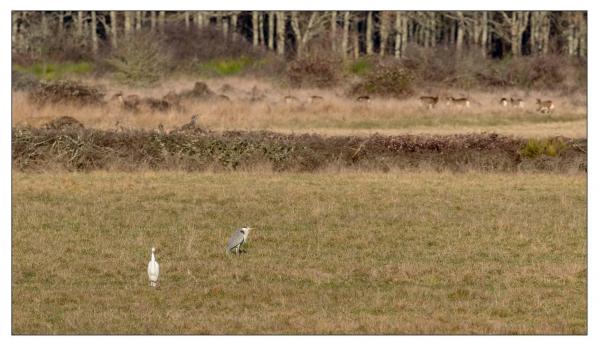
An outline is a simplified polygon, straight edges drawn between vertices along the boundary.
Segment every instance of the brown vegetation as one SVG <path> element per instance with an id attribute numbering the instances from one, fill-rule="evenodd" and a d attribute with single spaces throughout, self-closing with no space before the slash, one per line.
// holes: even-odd
<path id="1" fill-rule="evenodd" d="M 167 169 L 204 170 L 213 168 L 234 170 L 268 166 L 277 171 L 314 171 L 329 167 L 346 167 L 387 170 L 393 167 L 402 168 L 428 167 L 436 169 L 463 170 L 508 171 L 531 170 L 572 171 L 586 170 L 586 140 L 560 139 L 561 144 L 550 153 L 531 151 L 531 155 L 522 154 L 528 141 L 494 134 L 438 136 L 390 136 L 372 135 L 367 137 L 347 136 L 326 137 L 314 134 L 295 135 L 266 132 L 251 132 L 235 131 L 217 132 L 207 131 L 197 124 L 198 117 L 194 116 L 189 124 L 171 132 L 134 130 L 130 131 L 105 131 L 88 129 L 70 130 L 54 130 L 27 128 L 13 128 L 13 167 L 22 170 L 36 170 L 54 167 L 71 170 L 110 169 Z"/>

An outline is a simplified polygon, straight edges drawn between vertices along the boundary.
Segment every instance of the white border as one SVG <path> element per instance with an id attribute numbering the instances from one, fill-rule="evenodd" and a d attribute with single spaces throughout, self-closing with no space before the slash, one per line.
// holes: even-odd
<path id="1" fill-rule="evenodd" d="M 597 259 L 599 255 L 594 254 L 598 248 L 596 231 L 597 219 L 594 212 L 597 205 L 595 195 L 597 184 L 595 177 L 597 154 L 593 133 L 597 133 L 597 123 L 594 119 L 599 100 L 594 96 L 597 70 L 592 62 L 597 48 L 597 30 L 595 25 L 597 2 L 589 1 L 564 0 L 543 2 L 515 0 L 476 2 L 462 0 L 444 1 L 403 1 L 357 0 L 338 1 L 306 0 L 291 2 L 259 1 L 211 1 L 207 2 L 178 0 L 160 1 L 107 0 L 92 3 L 79 0 L 41 1 L 21 0 L 17 2 L 4 1 L 0 3 L 1 12 L 0 39 L 2 69 L 0 71 L 3 112 L 0 121 L 0 172 L 2 176 L 0 187 L 2 206 L 0 210 L 0 274 L 0 341 L 3 345 L 22 344 L 77 345 L 81 343 L 92 345 L 103 345 L 107 343 L 123 343 L 140 342 L 150 346 L 168 343 L 194 345 L 205 343 L 212 344 L 237 344 L 241 342 L 251 345 L 301 345 L 307 342 L 319 344 L 342 343 L 346 345 L 361 345 L 368 343 L 379 345 L 396 345 L 400 342 L 409 344 L 478 345 L 482 343 L 493 345 L 511 344 L 516 345 L 533 343 L 547 345 L 579 344 L 584 345 L 599 345 L 599 334 L 597 296 L 599 271 Z M 589 93 L 588 184 L 589 218 L 588 237 L 589 245 L 588 336 L 565 336 L 561 337 L 541 336 L 381 336 L 332 336 L 307 336 L 303 337 L 267 336 L 256 337 L 210 336 L 166 336 L 110 337 L 106 336 L 86 337 L 45 337 L 11 336 L 11 280 L 11 241 L 10 237 L 11 223 L 11 205 L 10 96 L 10 14 L 10 10 L 41 10 L 92 9 L 101 10 L 125 10 L 129 9 L 168 10 L 224 10 L 228 9 L 247 10 L 303 10 L 378 10 L 382 9 L 397 10 L 495 10 L 499 9 L 520 10 L 588 10 Z"/>

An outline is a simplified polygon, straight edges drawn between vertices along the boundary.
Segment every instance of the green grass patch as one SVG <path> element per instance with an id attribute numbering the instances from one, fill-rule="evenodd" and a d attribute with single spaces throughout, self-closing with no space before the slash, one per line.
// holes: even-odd
<path id="1" fill-rule="evenodd" d="M 366 59 L 362 58 L 354 61 L 348 66 L 350 73 L 362 76 L 366 74 L 372 70 L 373 66 L 371 62 Z"/>
<path id="2" fill-rule="evenodd" d="M 85 62 L 67 63 L 38 63 L 28 66 L 23 66 L 17 64 L 13 66 L 14 70 L 20 72 L 34 74 L 38 79 L 53 80 L 61 79 L 68 75 L 78 75 L 90 73 L 93 69 L 93 66 L 89 63 Z"/>
<path id="3" fill-rule="evenodd" d="M 220 77 L 237 75 L 243 72 L 250 66 L 257 63 L 253 59 L 246 57 L 238 57 L 240 58 L 221 59 L 217 59 L 207 62 L 199 64 L 199 68 L 202 73 L 207 74 L 213 76 L 220 76 Z"/>
<path id="4" fill-rule="evenodd" d="M 557 156 L 560 152 L 567 148 L 567 144 L 560 138 L 540 139 L 536 139 L 532 138 L 534 139 L 529 139 L 527 143 L 520 149 L 520 154 L 525 157 L 532 158 L 542 155 L 545 155 L 553 157 Z"/>

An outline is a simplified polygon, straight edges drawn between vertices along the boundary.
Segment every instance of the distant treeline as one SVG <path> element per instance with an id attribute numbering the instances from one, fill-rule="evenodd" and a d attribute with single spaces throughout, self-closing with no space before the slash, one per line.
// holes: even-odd
<path id="1" fill-rule="evenodd" d="M 230 40 L 247 40 L 254 48 L 263 47 L 289 59 L 300 58 L 307 52 L 314 49 L 329 51 L 345 58 L 358 58 L 365 55 L 388 55 L 401 58 L 413 47 L 436 48 L 453 50 L 458 56 L 467 50 L 480 52 L 482 58 L 501 58 L 509 56 L 561 54 L 586 58 L 587 50 L 587 12 L 577 11 L 335 11 L 13 11 L 12 16 L 12 56 L 27 56 L 34 60 L 44 59 L 48 53 L 43 42 L 49 38 L 61 37 L 66 41 L 76 42 L 83 55 L 92 56 L 106 49 L 116 48 L 123 39 L 135 32 L 150 31 L 163 32 L 167 26 L 176 26 L 186 30 L 211 28 Z"/>

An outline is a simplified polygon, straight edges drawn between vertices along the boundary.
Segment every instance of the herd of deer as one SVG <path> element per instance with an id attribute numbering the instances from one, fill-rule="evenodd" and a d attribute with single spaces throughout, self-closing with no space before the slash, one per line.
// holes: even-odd
<path id="1" fill-rule="evenodd" d="M 221 94 L 216 94 L 210 91 L 204 83 L 196 82 L 193 89 L 179 93 L 171 92 L 159 99 L 148 97 L 142 98 L 137 95 L 125 95 L 121 92 L 114 94 L 111 100 L 116 100 L 124 109 L 135 112 L 145 109 L 151 111 L 167 111 L 174 108 L 182 110 L 181 100 L 186 99 L 194 99 L 215 101 L 222 102 L 231 102 L 231 100 L 227 95 Z M 472 103 L 478 104 L 479 103 L 466 98 L 445 97 L 445 106 L 452 106 L 469 108 Z M 499 105 L 503 107 L 524 108 L 524 101 L 520 98 L 512 98 L 508 99 L 504 97 L 499 101 Z M 434 109 L 439 103 L 441 97 L 437 96 L 422 96 L 419 98 L 422 105 L 428 109 Z M 555 106 L 551 100 L 544 101 L 537 99 L 536 103 L 538 112 L 549 114 L 554 110 Z M 265 94 L 260 92 L 255 86 L 249 93 L 249 100 L 252 102 L 260 101 L 265 99 Z M 287 95 L 283 97 L 284 104 L 297 104 L 302 103 L 298 97 L 291 95 Z M 323 102 L 324 97 L 317 95 L 308 96 L 307 103 L 312 104 Z M 367 94 L 356 97 L 355 101 L 361 103 L 371 103 L 371 98 Z"/>
<path id="2" fill-rule="evenodd" d="M 544 100 L 537 99 L 536 102 L 537 107 L 537 111 L 544 114 L 551 114 L 555 107 L 554 103 L 550 100 Z M 499 100 L 499 105 L 503 107 L 524 108 L 524 100 L 520 98 L 512 98 L 508 99 L 504 97 Z M 470 107 L 471 101 L 467 98 L 461 98 L 447 97 L 445 105 L 450 106 Z M 420 101 L 425 108 L 431 109 L 435 107 L 439 102 L 439 96 L 421 96 Z"/>

